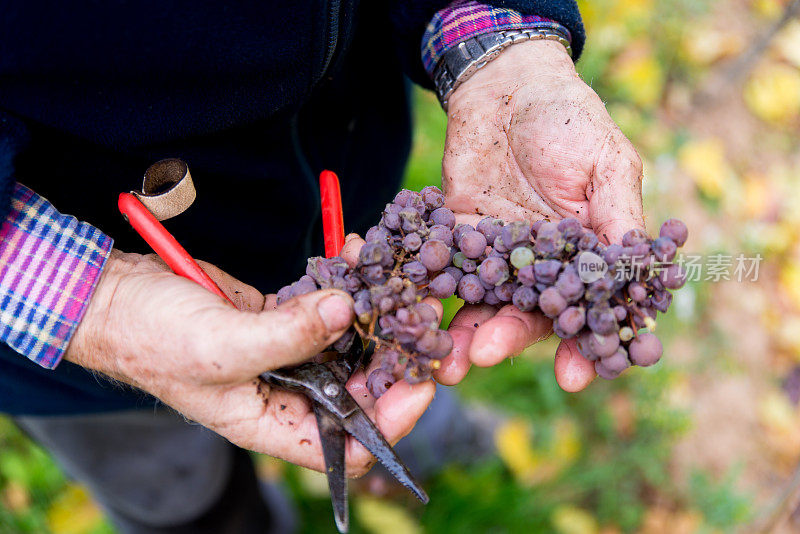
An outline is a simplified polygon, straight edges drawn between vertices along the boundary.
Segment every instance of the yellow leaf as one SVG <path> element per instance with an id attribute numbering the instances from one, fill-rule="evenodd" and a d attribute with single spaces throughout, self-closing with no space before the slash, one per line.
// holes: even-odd
<path id="1" fill-rule="evenodd" d="M 93 501 L 87 491 L 81 486 L 74 484 L 69 484 L 61 494 L 51 505 L 47 512 L 47 523 L 53 534 L 84 534 L 95 528 L 97 528 L 102 520 L 102 515 L 100 510 Z"/>
<path id="2" fill-rule="evenodd" d="M 355 500 L 354 504 L 355 512 L 359 521 L 368 532 L 376 534 L 416 534 L 422 531 L 420 526 L 404 507 L 388 501 L 362 496 Z"/>
<path id="3" fill-rule="evenodd" d="M 641 41 L 636 43 L 632 43 L 623 53 L 618 56 L 611 68 L 611 79 L 619 91 L 629 98 L 633 103 L 642 107 L 650 107 L 657 103 L 661 95 L 663 84 L 663 72 L 648 43 Z"/>
<path id="4" fill-rule="evenodd" d="M 775 40 L 774 45 L 776 50 L 781 57 L 792 64 L 796 67 L 800 67 L 800 22 L 796 19 L 787 24 L 785 28 L 779 33 Z"/>
<path id="5" fill-rule="evenodd" d="M 671 510 L 661 507 L 655 507 L 648 509 L 642 524 L 639 534 L 694 534 L 700 531 L 702 524 L 702 516 L 697 512 L 689 510 Z"/>
<path id="6" fill-rule="evenodd" d="M 773 63 L 763 66 L 755 71 L 746 84 L 744 91 L 744 100 L 751 112 L 763 120 L 777 124 L 787 124 L 797 119 L 800 114 L 800 73 L 797 69 L 783 64 Z"/>
<path id="7" fill-rule="evenodd" d="M 716 138 L 710 138 L 705 140 L 697 140 L 688 142 L 679 150 L 678 159 L 680 167 L 691 177 L 702 192 L 709 197 L 718 198 L 722 195 L 724 186 L 732 172 L 725 155 L 725 149 L 722 141 Z"/>
<path id="8" fill-rule="evenodd" d="M 0 496 L 0 501 L 13 513 L 17 513 L 22 512 L 30 506 L 30 496 L 24 485 L 17 481 L 11 480 L 4 487 Z"/>
<path id="9" fill-rule="evenodd" d="M 684 33 L 681 45 L 681 51 L 688 62 L 701 66 L 705 66 L 720 60 L 737 54 L 742 50 L 744 42 L 741 34 L 734 31 L 725 31 L 708 28 L 705 23 L 703 26 L 698 25 L 689 29 Z"/>
<path id="10" fill-rule="evenodd" d="M 784 7 L 782 0 L 755 0 L 753 6 L 757 14 L 765 18 L 776 18 L 782 15 Z"/>
<path id="11" fill-rule="evenodd" d="M 789 263 L 782 266 L 780 274 L 780 285 L 784 291 L 796 308 L 800 309 L 800 266 L 795 263 Z"/>
<path id="12" fill-rule="evenodd" d="M 580 451 L 581 443 L 576 424 L 572 420 L 566 419 L 560 419 L 555 424 L 555 438 L 550 456 L 549 461 L 557 463 L 560 468 L 576 459 Z"/>
<path id="13" fill-rule="evenodd" d="M 597 534 L 598 530 L 598 525 L 596 520 L 591 514 L 584 510 L 570 505 L 561 505 L 555 509 L 551 517 L 551 521 L 556 532 L 560 534 Z"/>
<path id="14" fill-rule="evenodd" d="M 744 178 L 743 205 L 742 207 L 743 215 L 748 218 L 759 218 L 764 216 L 771 203 L 771 191 L 765 178 L 755 173 L 750 173 Z"/>
<path id="15" fill-rule="evenodd" d="M 536 471 L 540 462 L 536 457 L 531 441 L 531 434 L 528 426 L 522 419 L 511 419 L 500 426 L 495 433 L 495 443 L 500 457 L 508 467 L 515 477 L 523 481 L 532 481 L 536 476 Z"/>

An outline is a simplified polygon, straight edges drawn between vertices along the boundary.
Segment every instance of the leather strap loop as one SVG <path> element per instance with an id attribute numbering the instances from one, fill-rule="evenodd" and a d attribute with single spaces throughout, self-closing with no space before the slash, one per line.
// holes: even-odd
<path id="1" fill-rule="evenodd" d="M 196 191 L 187 165 L 183 160 L 176 158 L 171 158 L 158 161 L 150 166 L 145 173 L 142 187 L 142 191 L 131 191 L 158 220 L 162 221 L 178 215 L 190 207 L 196 197 Z"/>

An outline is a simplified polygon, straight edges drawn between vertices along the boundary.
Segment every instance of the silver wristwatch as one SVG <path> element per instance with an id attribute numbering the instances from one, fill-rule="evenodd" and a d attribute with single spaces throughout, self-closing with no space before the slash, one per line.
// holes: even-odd
<path id="1" fill-rule="evenodd" d="M 462 42 L 445 52 L 435 69 L 433 79 L 439 100 L 443 108 L 447 110 L 449 97 L 456 88 L 468 79 L 478 70 L 500 54 L 502 50 L 516 43 L 532 40 L 551 40 L 560 42 L 571 56 L 572 52 L 570 43 L 566 34 L 553 27 L 539 27 L 522 30 L 506 30 L 482 34 Z"/>

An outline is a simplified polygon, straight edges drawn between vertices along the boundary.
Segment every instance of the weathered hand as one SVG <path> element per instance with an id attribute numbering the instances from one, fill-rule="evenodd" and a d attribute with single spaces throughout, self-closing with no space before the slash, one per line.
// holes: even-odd
<path id="1" fill-rule="evenodd" d="M 487 214 L 510 221 L 575 217 L 607 242 L 619 242 L 623 233 L 635 227 L 643 228 L 641 193 L 642 164 L 638 154 L 607 113 L 597 94 L 580 79 L 562 45 L 548 41 L 534 41 L 512 45 L 457 89 L 450 98 L 446 144 L 443 162 L 443 184 L 447 205 L 456 212 L 459 222 L 475 223 Z M 497 312 L 489 306 L 465 306 L 453 320 L 450 330 L 456 344 L 453 351 L 437 374 L 437 379 L 450 385 L 463 379 L 471 363 L 486 367 L 497 363 L 550 334 L 551 321 L 541 314 L 523 313 L 508 305 Z M 579 355 L 573 341 L 562 342 L 556 353 L 555 371 L 558 382 L 566 391 L 578 391 L 595 377 L 593 365 Z"/>
<path id="2" fill-rule="evenodd" d="M 342 292 L 327 290 L 306 294 L 276 308 L 274 295 L 265 296 L 208 263 L 201 265 L 239 307 L 239 311 L 198 285 L 174 274 L 156 257 L 113 252 L 84 317 L 69 346 L 66 357 L 70 361 L 100 372 L 149 392 L 190 419 L 208 427 L 241 447 L 276 456 L 297 464 L 323 471 L 324 465 L 315 417 L 306 397 L 266 386 L 256 378 L 265 371 L 309 359 L 338 338 L 353 321 L 352 300 Z M 434 389 L 432 383 L 410 386 L 401 380 L 376 402 L 366 390 L 364 372 L 357 373 L 346 386 L 391 444 L 407 434 L 432 400 Z M 349 476 L 364 474 L 375 460 L 356 440 L 349 438 L 345 452 Z"/>

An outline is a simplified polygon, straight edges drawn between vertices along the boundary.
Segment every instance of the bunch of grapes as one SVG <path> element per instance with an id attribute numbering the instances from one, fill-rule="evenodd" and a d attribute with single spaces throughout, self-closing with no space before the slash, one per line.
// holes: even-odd
<path id="1" fill-rule="evenodd" d="M 663 348 L 653 331 L 657 312 L 666 312 L 672 301 L 670 290 L 681 288 L 685 281 L 685 272 L 674 260 L 678 248 L 687 240 L 688 230 L 682 222 L 671 218 L 662 225 L 658 239 L 651 239 L 638 228 L 625 233 L 621 244 L 604 245 L 575 219 L 507 223 L 489 216 L 475 225 L 457 224 L 453 212 L 444 206 L 444 196 L 438 188 L 427 187 L 418 192 L 403 190 L 385 208 L 380 222 L 367 232 L 357 265 L 352 269 L 341 257 L 309 259 L 305 277 L 278 292 L 278 303 L 321 288 L 336 288 L 347 292 L 354 297 L 357 320 L 353 328 L 335 343 L 332 349 L 344 353 L 357 337 L 375 342 L 374 356 L 381 363 L 368 375 L 367 386 L 374 397 L 379 397 L 402 375 L 410 384 L 427 380 L 452 349 L 453 341 L 447 332 L 439 329 L 436 311 L 421 299 L 430 296 L 441 299 L 456 295 L 469 304 L 513 305 L 523 312 L 539 311 L 553 320 L 553 331 L 562 339 L 577 338 L 577 347 L 583 356 L 592 361 L 599 376 L 611 380 L 631 365 L 650 366 L 660 359 Z"/>

